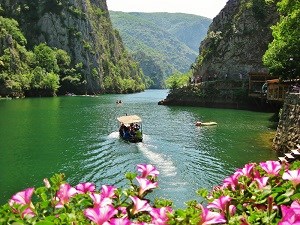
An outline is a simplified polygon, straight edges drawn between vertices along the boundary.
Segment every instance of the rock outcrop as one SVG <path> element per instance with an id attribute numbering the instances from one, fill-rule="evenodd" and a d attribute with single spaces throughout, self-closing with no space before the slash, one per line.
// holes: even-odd
<path id="1" fill-rule="evenodd" d="M 272 39 L 272 35 L 270 27 L 278 21 L 278 12 L 277 14 L 275 3 L 266 4 L 264 0 L 229 0 L 226 5 L 214 19 L 208 30 L 207 37 L 201 43 L 199 50 L 200 54 L 194 66 L 194 76 L 201 76 L 205 81 L 211 77 L 224 78 L 224 77 L 237 78 L 241 77 L 245 79 L 249 72 L 268 72 L 262 63 L 262 57 Z"/>

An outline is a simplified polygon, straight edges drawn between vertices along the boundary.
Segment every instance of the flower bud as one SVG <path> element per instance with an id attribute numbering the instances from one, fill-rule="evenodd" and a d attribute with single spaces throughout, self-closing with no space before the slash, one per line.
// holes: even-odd
<path id="1" fill-rule="evenodd" d="M 43 181 L 45 185 L 46 188 L 50 188 L 51 186 L 49 180 L 46 178 L 44 178 Z"/>

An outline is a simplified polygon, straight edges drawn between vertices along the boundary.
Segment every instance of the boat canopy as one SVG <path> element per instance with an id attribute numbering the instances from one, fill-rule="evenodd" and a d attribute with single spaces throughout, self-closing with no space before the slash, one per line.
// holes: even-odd
<path id="1" fill-rule="evenodd" d="M 126 116 L 122 116 L 117 118 L 117 120 L 121 123 L 126 124 L 130 125 L 128 124 L 135 123 L 141 123 L 142 121 L 142 120 L 139 116 L 135 115 L 130 115 Z"/>

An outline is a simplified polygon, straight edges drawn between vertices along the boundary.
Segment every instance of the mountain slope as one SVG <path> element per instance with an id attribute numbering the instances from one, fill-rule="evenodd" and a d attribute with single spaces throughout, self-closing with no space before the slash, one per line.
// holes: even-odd
<path id="1" fill-rule="evenodd" d="M 209 19 L 199 16 L 177 13 L 127 13 L 110 11 L 110 17 L 114 27 L 119 31 L 125 45 L 133 55 L 135 59 L 139 62 L 145 75 L 149 76 L 154 82 L 151 88 L 161 88 L 165 86 L 163 80 L 169 75 L 175 72 L 185 72 L 189 70 L 190 66 L 195 60 L 198 53 L 197 47 L 206 34 L 211 19 Z"/>

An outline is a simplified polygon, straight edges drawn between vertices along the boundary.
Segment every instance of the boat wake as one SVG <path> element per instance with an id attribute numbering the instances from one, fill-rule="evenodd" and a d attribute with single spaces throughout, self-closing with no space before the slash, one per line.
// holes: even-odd
<path id="1" fill-rule="evenodd" d="M 154 152 L 149 149 L 147 144 L 143 143 L 138 143 L 137 146 L 140 151 L 141 152 L 149 159 L 151 163 L 157 166 L 159 170 L 164 176 L 168 177 L 172 177 L 177 175 L 177 173 L 176 168 L 171 160 L 161 154 L 157 153 Z"/>
<path id="2" fill-rule="evenodd" d="M 117 132 L 111 132 L 113 133 L 109 134 L 107 138 L 110 139 L 115 139 L 119 138 L 119 132 L 115 131 Z"/>

